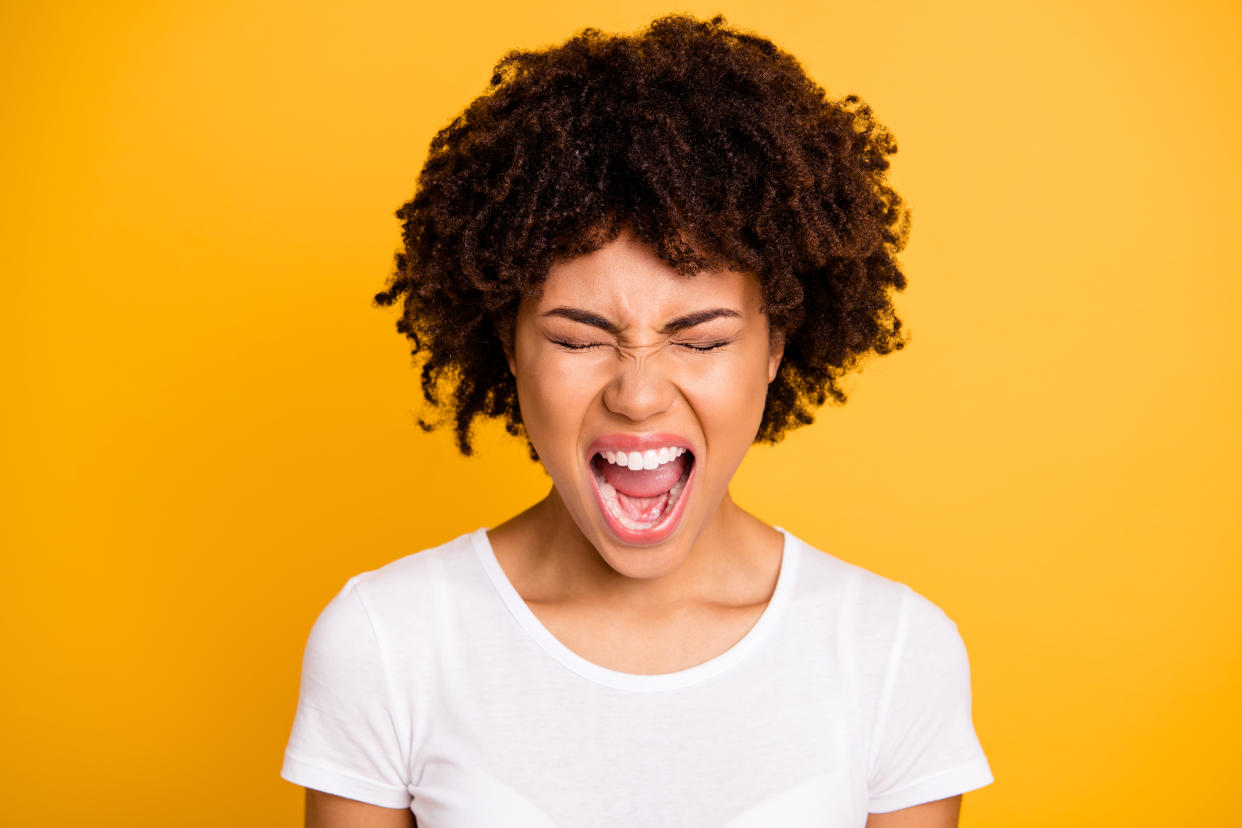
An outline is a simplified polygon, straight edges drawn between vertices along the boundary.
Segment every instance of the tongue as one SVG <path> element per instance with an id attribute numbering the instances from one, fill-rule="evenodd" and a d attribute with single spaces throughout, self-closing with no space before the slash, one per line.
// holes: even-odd
<path id="1" fill-rule="evenodd" d="M 596 459 L 597 467 L 607 482 L 620 493 L 633 497 L 652 497 L 668 492 L 682 476 L 687 462 L 688 454 L 683 454 L 669 462 L 663 464 L 652 470 L 630 469 L 609 463 L 601 458 Z"/>

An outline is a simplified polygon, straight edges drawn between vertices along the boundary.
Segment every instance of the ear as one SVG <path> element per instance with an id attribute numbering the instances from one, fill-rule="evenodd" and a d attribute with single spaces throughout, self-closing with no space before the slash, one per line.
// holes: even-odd
<path id="1" fill-rule="evenodd" d="M 783 356 L 785 345 L 785 333 L 783 329 L 775 328 L 769 331 L 770 342 L 769 349 L 768 382 L 771 383 L 775 378 L 778 372 Z"/>

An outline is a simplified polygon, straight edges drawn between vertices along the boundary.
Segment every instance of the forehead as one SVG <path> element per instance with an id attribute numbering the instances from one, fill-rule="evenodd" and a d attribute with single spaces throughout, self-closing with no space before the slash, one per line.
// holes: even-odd
<path id="1" fill-rule="evenodd" d="M 726 307 L 746 316 L 760 313 L 760 295 L 758 281 L 754 275 L 731 270 L 708 271 L 692 276 L 683 275 L 657 255 L 654 249 L 625 232 L 596 251 L 553 265 L 542 285 L 540 295 L 531 298 L 530 309 L 538 313 L 556 306 L 582 307 L 618 318 L 639 320 L 672 316 L 691 310 Z"/>

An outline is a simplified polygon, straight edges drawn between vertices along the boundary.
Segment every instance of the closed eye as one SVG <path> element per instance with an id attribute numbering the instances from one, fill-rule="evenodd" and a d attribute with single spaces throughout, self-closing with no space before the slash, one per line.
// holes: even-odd
<path id="1" fill-rule="evenodd" d="M 558 339 L 549 337 L 549 341 L 558 346 L 564 349 L 572 351 L 580 351 L 587 350 L 602 346 L 602 343 L 581 343 Z"/>
<path id="2" fill-rule="evenodd" d="M 729 344 L 728 340 L 702 344 L 678 343 L 681 346 L 694 351 L 701 352 L 711 352 Z"/>

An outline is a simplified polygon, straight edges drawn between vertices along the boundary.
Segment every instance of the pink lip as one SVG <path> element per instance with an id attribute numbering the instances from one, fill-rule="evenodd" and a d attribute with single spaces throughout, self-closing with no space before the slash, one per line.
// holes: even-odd
<path id="1" fill-rule="evenodd" d="M 678 501 L 660 523 L 648 530 L 634 530 L 619 523 L 608 508 L 599 490 L 594 471 L 589 474 L 591 488 L 607 527 L 616 538 L 629 545 L 655 545 L 667 539 L 678 526 L 696 477 L 698 462 L 696 456 Z M 589 467 L 596 454 L 606 451 L 640 451 L 668 446 L 685 448 L 694 454 L 694 447 L 684 438 L 670 434 L 621 434 L 604 435 L 590 443 L 587 461 Z"/>
<path id="2" fill-rule="evenodd" d="M 674 447 L 682 447 L 695 453 L 693 445 L 686 439 L 677 435 L 665 433 L 637 434 L 616 433 L 602 436 L 593 441 L 588 448 L 588 462 L 595 454 L 607 451 L 643 451 L 667 446 Z"/>

